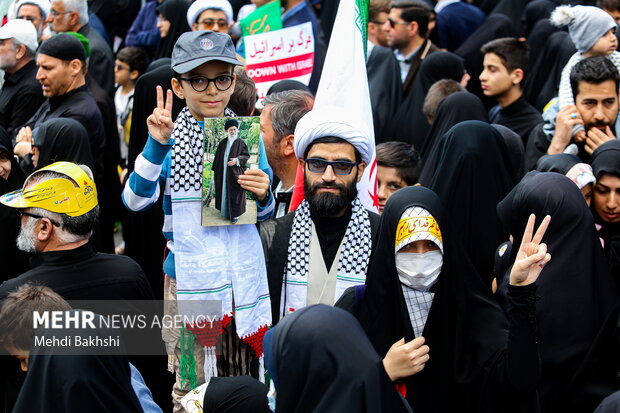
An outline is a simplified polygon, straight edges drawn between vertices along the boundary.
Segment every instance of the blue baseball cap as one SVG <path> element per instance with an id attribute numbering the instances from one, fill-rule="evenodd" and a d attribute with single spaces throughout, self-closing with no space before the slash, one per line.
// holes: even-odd
<path id="1" fill-rule="evenodd" d="M 178 73 L 186 73 L 209 61 L 221 61 L 235 65 L 244 65 L 237 59 L 235 48 L 231 38 L 228 34 L 210 31 L 193 31 L 184 33 L 179 37 L 175 45 L 172 53 L 171 64 L 172 69 Z"/>

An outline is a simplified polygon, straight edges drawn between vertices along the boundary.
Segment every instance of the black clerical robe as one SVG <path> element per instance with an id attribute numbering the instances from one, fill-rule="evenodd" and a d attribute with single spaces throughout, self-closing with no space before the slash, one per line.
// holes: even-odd
<path id="1" fill-rule="evenodd" d="M 259 230 L 265 256 L 269 289 L 271 300 L 273 325 L 280 319 L 280 301 L 282 293 L 282 284 L 288 258 L 288 249 L 295 213 L 295 210 L 278 219 L 265 221 L 260 224 Z M 345 234 L 352 211 L 348 211 L 349 219 L 335 220 L 321 218 L 314 220 L 315 226 L 326 266 L 329 270 L 335 261 L 337 252 Z M 369 212 L 372 239 L 374 244 L 380 219 L 379 215 Z"/>
<path id="2" fill-rule="evenodd" d="M 223 198 L 223 185 L 226 184 L 226 207 L 225 216 L 232 219 L 240 216 L 245 213 L 246 205 L 245 190 L 238 184 L 237 179 L 246 171 L 246 164 L 250 156 L 248 148 L 241 138 L 237 138 L 232 144 L 227 159 L 225 159 L 227 145 L 229 138 L 222 140 L 217 147 L 213 164 L 211 169 L 215 172 L 214 176 L 216 192 L 216 209 L 221 211 Z M 238 160 L 238 164 L 234 166 L 226 166 L 227 162 L 234 157 Z"/>

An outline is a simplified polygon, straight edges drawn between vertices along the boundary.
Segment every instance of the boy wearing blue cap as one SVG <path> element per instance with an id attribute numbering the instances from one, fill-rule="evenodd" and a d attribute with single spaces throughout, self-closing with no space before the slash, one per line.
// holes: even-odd
<path id="1" fill-rule="evenodd" d="M 147 120 L 149 137 L 143 151 L 136 159 L 134 172 L 130 176 L 123 192 L 123 202 L 132 211 L 143 210 L 155 203 L 160 194 L 160 183 L 164 185 L 163 209 L 165 214 L 163 230 L 169 251 L 163 266 L 165 275 L 164 299 L 174 301 L 179 300 L 179 310 L 183 310 L 181 300 L 222 301 L 222 318 L 205 326 L 187 325 L 164 328 L 162 334 L 169 353 L 169 370 L 174 371 L 177 379 L 173 390 L 174 412 L 183 411 L 179 401 L 186 392 L 216 375 L 258 375 L 263 333 L 271 323 L 270 306 L 263 251 L 255 225 L 240 225 L 221 227 L 201 227 L 204 143 L 203 126 L 204 118 L 237 116 L 226 106 L 235 88 L 234 66 L 243 64 L 236 59 L 234 44 L 227 34 L 205 31 L 186 32 L 179 37 L 172 54 L 172 91 L 168 89 L 165 100 L 162 87 L 157 86 L 157 106 Z M 274 202 L 270 192 L 269 168 L 250 169 L 238 178 L 239 186 L 256 194 L 259 222 L 271 216 Z M 172 92 L 187 103 L 173 124 L 171 118 Z M 168 314 L 177 315 L 177 308 L 171 308 Z M 225 339 L 227 346 L 219 346 Z"/>

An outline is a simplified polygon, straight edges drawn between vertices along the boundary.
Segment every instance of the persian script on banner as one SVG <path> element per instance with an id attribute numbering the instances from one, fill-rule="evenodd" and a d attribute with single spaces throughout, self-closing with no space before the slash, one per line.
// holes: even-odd
<path id="1" fill-rule="evenodd" d="M 279 30 L 244 37 L 246 64 L 246 72 L 255 81 L 258 98 L 258 107 L 262 107 L 262 102 L 269 88 L 279 81 L 289 79 L 296 80 L 306 85 L 309 83 L 314 64 L 315 41 L 312 30 L 312 26 L 310 22 Z"/>

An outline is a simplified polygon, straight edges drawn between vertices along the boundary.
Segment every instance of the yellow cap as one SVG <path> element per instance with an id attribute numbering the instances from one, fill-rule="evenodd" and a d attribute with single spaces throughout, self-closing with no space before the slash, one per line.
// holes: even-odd
<path id="1" fill-rule="evenodd" d="M 23 189 L 8 193 L 0 197 L 0 203 L 15 208 L 25 208 L 36 207 L 57 213 L 61 213 L 71 216 L 80 216 L 90 211 L 98 205 L 96 185 L 83 168 L 71 162 L 56 162 L 33 173 L 25 180 L 26 184 L 37 175 L 45 172 L 52 171 L 66 176 L 66 178 L 54 178 L 31 185 L 27 189 L 25 184 Z"/>

